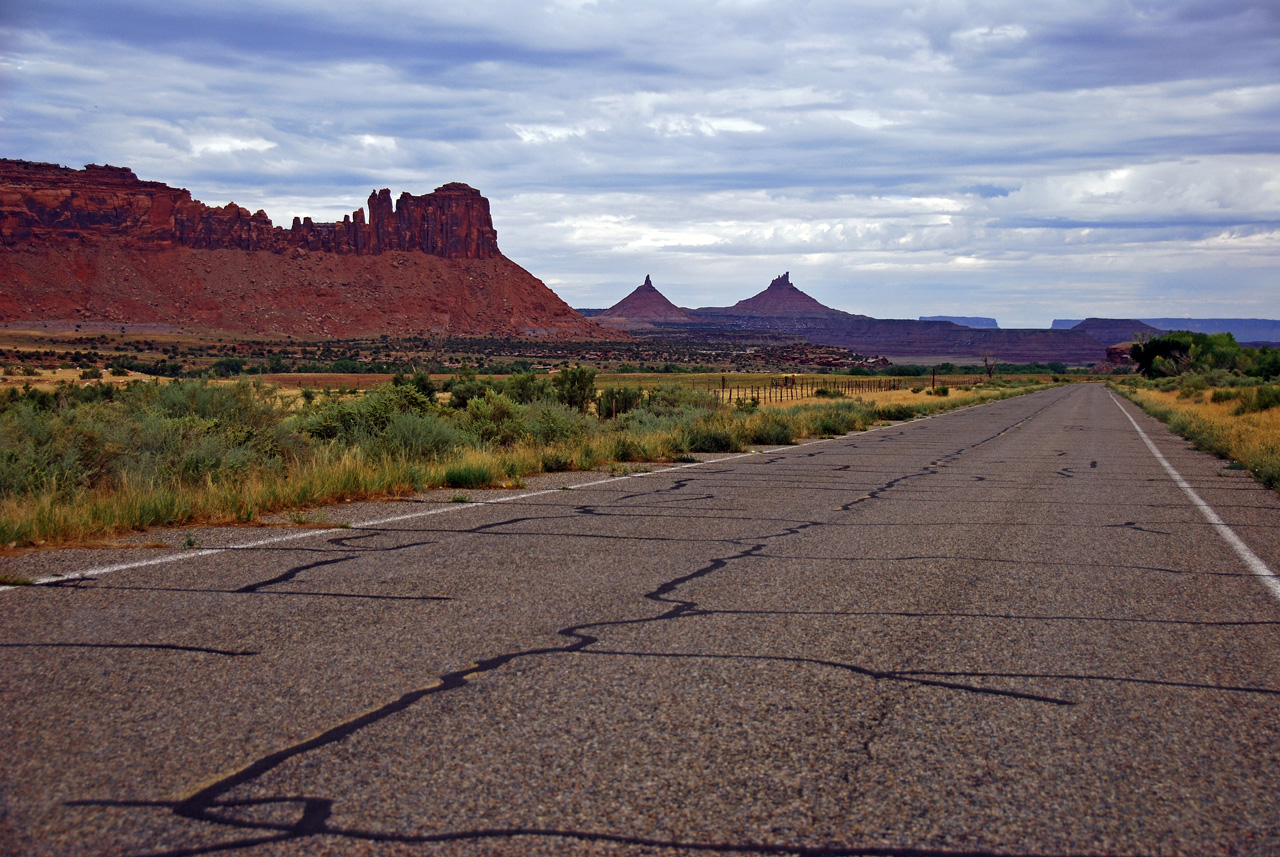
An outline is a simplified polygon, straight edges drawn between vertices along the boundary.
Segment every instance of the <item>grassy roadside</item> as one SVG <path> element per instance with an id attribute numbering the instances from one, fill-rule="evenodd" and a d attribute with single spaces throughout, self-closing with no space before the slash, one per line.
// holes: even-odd
<path id="1" fill-rule="evenodd" d="M 1138 378 L 1127 382 L 1109 384 L 1111 388 L 1169 426 L 1171 430 L 1192 442 L 1197 448 L 1230 460 L 1250 472 L 1260 483 L 1280 492 L 1280 408 L 1274 407 L 1254 411 L 1242 406 L 1241 396 L 1249 398 L 1248 388 L 1242 393 L 1230 387 L 1214 388 L 1193 384 L 1184 389 L 1161 389 L 1147 385 Z"/>
<path id="2" fill-rule="evenodd" d="M 1045 389 L 1045 383 L 1011 382 L 959 391 L 900 391 L 849 398 L 835 395 L 791 406 L 726 405 L 697 389 L 661 386 L 639 391 L 627 411 L 607 420 L 544 398 L 523 402 L 491 389 L 474 396 L 461 408 L 448 407 L 408 385 L 380 387 L 361 396 L 300 399 L 261 383 L 218 384 L 191 380 L 166 383 L 136 383 L 125 387 L 65 385 L 54 390 L 10 395 L 0 403 L 0 549 L 80 543 L 155 525 L 251 523 L 264 514 L 349 500 L 402 496 L 436 488 L 518 487 L 524 477 L 546 472 L 586 470 L 627 462 L 668 461 L 697 452 L 729 452 L 863 430 L 879 422 L 903 420 Z"/>

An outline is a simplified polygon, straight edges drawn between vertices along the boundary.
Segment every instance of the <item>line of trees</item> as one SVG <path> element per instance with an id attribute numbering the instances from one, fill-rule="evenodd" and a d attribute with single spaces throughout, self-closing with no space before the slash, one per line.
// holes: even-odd
<path id="1" fill-rule="evenodd" d="M 1187 331 L 1173 331 L 1156 338 L 1136 342 L 1130 351 L 1138 373 L 1151 378 L 1173 377 L 1187 373 L 1206 374 L 1216 371 L 1223 371 L 1266 380 L 1280 377 L 1280 350 L 1267 347 L 1255 348 L 1241 346 L 1230 332 L 1209 334 Z"/>

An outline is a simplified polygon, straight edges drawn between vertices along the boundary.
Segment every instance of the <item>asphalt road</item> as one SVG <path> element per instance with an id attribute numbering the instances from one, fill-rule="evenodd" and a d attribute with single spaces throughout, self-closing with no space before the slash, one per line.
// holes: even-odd
<path id="1" fill-rule="evenodd" d="M 1280 602 L 1265 574 L 1280 567 L 1280 498 L 1189 445 L 1096 384 L 1054 390 L 856 435 L 616 479 L 580 473 L 465 505 L 437 496 L 410 503 L 342 507 L 349 529 L 203 531 L 200 550 L 60 553 L 5 561 L 9 570 L 62 575 L 62 582 L 0 592 L 0 851 L 12 854 L 1098 854 L 1280 854 Z M 1222 523 L 1216 527 L 1153 453 L 1128 415 Z M 83 577 L 84 569 L 174 557 L 167 561 Z"/>

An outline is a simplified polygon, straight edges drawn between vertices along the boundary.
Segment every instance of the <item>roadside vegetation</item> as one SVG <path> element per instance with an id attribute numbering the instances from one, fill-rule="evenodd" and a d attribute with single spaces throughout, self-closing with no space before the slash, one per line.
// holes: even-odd
<path id="1" fill-rule="evenodd" d="M 1113 380 L 1112 387 L 1201 449 L 1232 461 L 1271 489 L 1280 490 L 1280 349 L 1241 347 L 1230 334 L 1205 334 L 1179 331 L 1135 345 L 1132 353 L 1139 375 Z"/>
<path id="2" fill-rule="evenodd" d="M 191 379 L 132 381 L 121 386 L 95 381 L 62 383 L 52 390 L 11 387 L 0 392 L 0 548 L 77 542 L 160 524 L 251 522 L 262 514 L 352 499 L 401 496 L 433 488 L 472 489 L 521 485 L 524 477 L 539 473 L 625 466 L 629 462 L 688 460 L 692 453 L 725 453 L 862 430 L 878 422 L 896 421 L 1045 388 L 1045 383 L 996 379 L 992 383 L 851 397 L 828 389 L 809 404 L 763 406 L 754 398 L 722 403 L 706 390 L 664 384 L 641 388 L 610 383 L 598 390 L 595 370 L 573 366 L 549 377 L 522 372 L 500 379 L 462 372 L 439 385 L 426 373 L 404 374 L 366 393 L 288 395 L 262 381 Z"/>

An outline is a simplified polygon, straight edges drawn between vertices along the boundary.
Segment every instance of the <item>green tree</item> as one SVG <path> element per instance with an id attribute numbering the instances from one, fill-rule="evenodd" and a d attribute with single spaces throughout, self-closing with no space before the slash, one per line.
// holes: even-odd
<path id="1" fill-rule="evenodd" d="M 596 397 L 594 384 L 596 375 L 595 370 L 579 366 L 563 369 L 551 379 L 557 400 L 569 407 L 575 408 L 581 413 L 585 413 Z"/>

